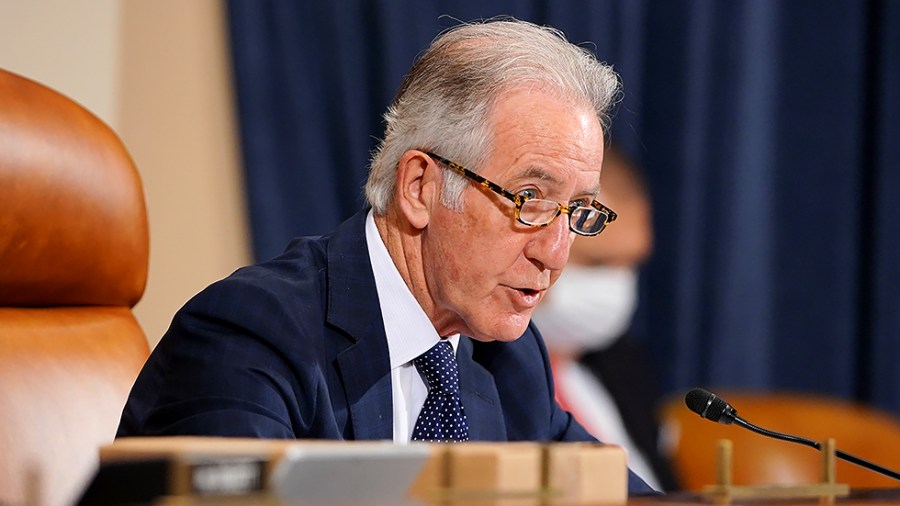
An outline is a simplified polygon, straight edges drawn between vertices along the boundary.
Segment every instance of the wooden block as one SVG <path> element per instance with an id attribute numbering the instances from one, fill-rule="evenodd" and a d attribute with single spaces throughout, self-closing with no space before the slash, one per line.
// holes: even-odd
<path id="1" fill-rule="evenodd" d="M 558 443 L 545 446 L 546 483 L 548 495 L 564 504 L 577 503 L 604 504 L 625 504 L 628 495 L 626 454 L 623 449 L 617 446 L 586 443 Z"/>
<path id="2" fill-rule="evenodd" d="M 539 494 L 541 487 L 541 467 L 542 450 L 540 444 L 523 442 L 507 443 L 491 443 L 470 442 L 463 444 L 451 445 L 449 455 L 449 473 L 450 486 L 453 494 L 485 493 L 490 496 L 512 496 L 526 494 Z"/>
<path id="3" fill-rule="evenodd" d="M 443 444 L 428 444 L 431 451 L 431 455 L 414 481 L 408 492 L 408 497 L 424 502 L 437 498 L 446 492 L 450 488 L 449 471 L 449 445 Z"/>

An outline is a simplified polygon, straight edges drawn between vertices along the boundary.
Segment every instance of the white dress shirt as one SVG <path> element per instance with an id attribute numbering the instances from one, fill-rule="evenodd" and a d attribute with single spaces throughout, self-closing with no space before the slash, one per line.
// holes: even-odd
<path id="1" fill-rule="evenodd" d="M 385 328 L 390 359 L 393 409 L 393 441 L 399 443 L 409 443 L 419 413 L 427 397 L 427 385 L 411 361 L 440 342 L 440 336 L 400 275 L 375 225 L 373 211 L 370 210 L 366 219 L 366 240 Z M 459 339 L 459 333 L 447 338 L 456 353 Z"/>

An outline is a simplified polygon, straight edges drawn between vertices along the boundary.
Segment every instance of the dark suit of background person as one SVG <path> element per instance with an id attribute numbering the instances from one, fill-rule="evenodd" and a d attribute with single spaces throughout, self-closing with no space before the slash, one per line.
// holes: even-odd
<path id="1" fill-rule="evenodd" d="M 520 21 L 468 24 L 442 34 L 414 64 L 386 116 L 385 138 L 374 154 L 366 194 L 372 209 L 355 215 L 328 236 L 297 239 L 275 260 L 241 269 L 198 294 L 179 311 L 138 378 L 124 410 L 117 436 L 156 435 L 208 435 L 274 438 L 389 439 L 402 443 L 413 437 L 409 421 L 417 416 L 415 392 L 428 389 L 412 364 L 414 358 L 443 342 L 457 343 L 461 403 L 467 418 L 469 439 L 501 441 L 583 441 L 594 439 L 555 402 L 549 360 L 540 335 L 530 323 L 531 310 L 565 265 L 575 231 L 605 223 L 611 214 L 594 202 L 602 159 L 606 114 L 619 89 L 616 74 L 555 33 Z M 532 224 L 521 221 L 513 195 L 529 197 L 542 213 L 524 213 Z M 637 475 L 629 472 L 630 493 L 653 492 Z M 560 200 L 578 212 L 579 220 L 552 213 Z M 515 193 L 475 183 L 480 177 L 492 178 Z M 443 156 L 468 165 L 483 176 L 473 176 Z M 391 358 L 412 352 L 412 356 L 394 365 Z"/>
<path id="2" fill-rule="evenodd" d="M 678 488 L 668 461 L 660 450 L 658 417 L 655 411 L 660 395 L 650 361 L 641 344 L 628 331 L 638 301 L 637 268 L 651 253 L 653 239 L 650 201 L 641 173 L 625 153 L 614 145 L 605 152 L 601 180 L 600 199 L 622 215 L 603 235 L 595 240 L 576 240 L 571 250 L 569 264 L 542 304 L 534 311 L 534 321 L 541 329 L 553 363 L 558 398 L 588 431 L 603 441 L 623 446 L 628 452 L 630 466 L 656 488 L 670 490 Z"/>

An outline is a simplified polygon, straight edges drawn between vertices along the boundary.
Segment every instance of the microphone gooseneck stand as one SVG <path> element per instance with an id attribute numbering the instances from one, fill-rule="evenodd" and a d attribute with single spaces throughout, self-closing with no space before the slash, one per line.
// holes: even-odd
<path id="1" fill-rule="evenodd" d="M 736 424 L 744 428 L 767 437 L 808 446 L 818 451 L 822 451 L 821 443 L 810 439 L 781 433 L 762 428 L 751 423 L 737 415 L 737 411 L 727 402 L 713 393 L 701 388 L 695 388 L 686 393 L 685 402 L 688 408 L 705 419 L 724 424 Z M 835 456 L 839 458 L 896 480 L 900 480 L 900 473 L 839 450 L 835 449 Z"/>
<path id="2" fill-rule="evenodd" d="M 781 433 L 762 428 L 753 424 L 738 416 L 734 416 L 734 423 L 744 428 L 759 434 L 772 438 L 804 445 L 811 447 L 818 451 L 822 451 L 821 443 L 810 439 Z M 835 456 L 844 460 L 889 477 L 900 481 L 900 473 L 842 451 L 835 449 Z"/>

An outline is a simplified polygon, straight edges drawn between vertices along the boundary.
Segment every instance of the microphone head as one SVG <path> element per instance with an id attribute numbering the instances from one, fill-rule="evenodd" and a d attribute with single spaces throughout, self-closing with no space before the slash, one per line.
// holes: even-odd
<path id="1" fill-rule="evenodd" d="M 687 393 L 685 397 L 685 402 L 688 408 L 702 417 L 713 421 L 725 424 L 729 424 L 733 423 L 737 414 L 736 410 L 725 401 L 711 392 L 701 388 L 694 388 Z"/>

